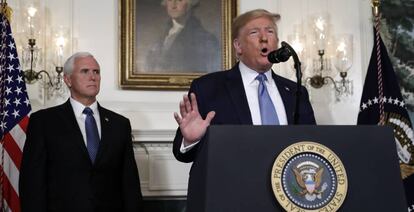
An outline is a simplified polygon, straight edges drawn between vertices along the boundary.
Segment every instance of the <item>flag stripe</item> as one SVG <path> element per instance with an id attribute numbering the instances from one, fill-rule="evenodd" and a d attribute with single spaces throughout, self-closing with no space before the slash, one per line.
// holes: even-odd
<path id="1" fill-rule="evenodd" d="M 7 177 L 9 182 L 9 183 L 15 191 L 15 193 L 18 193 L 19 183 L 19 171 L 13 162 L 11 161 L 10 156 L 5 150 L 4 153 L 4 169 L 3 176 Z"/>
<path id="2" fill-rule="evenodd" d="M 8 205 L 6 201 L 5 202 L 4 200 L 3 205 L 4 203 L 3 210 L 5 210 L 5 212 L 12 212 L 12 211 Z"/>
<path id="3" fill-rule="evenodd" d="M 9 209 L 8 211 L 19 212 L 20 210 L 20 204 L 18 200 L 19 199 L 18 195 L 15 191 L 11 186 L 10 182 L 8 179 L 8 177 L 4 176 L 3 179 L 3 197 L 6 201 L 4 202 L 8 204 L 7 205 Z"/>
<path id="4" fill-rule="evenodd" d="M 12 137 L 14 142 L 18 147 L 21 153 L 23 150 L 24 144 L 26 139 L 26 135 L 23 129 L 21 128 L 20 123 L 14 127 L 10 132 L 10 134 Z"/>
<path id="5" fill-rule="evenodd" d="M 22 158 L 22 152 L 19 147 L 14 140 L 10 133 L 7 133 L 4 138 L 4 146 L 5 152 L 6 152 L 12 157 L 10 157 L 14 163 L 17 168 L 20 169 L 20 166 Z"/>
<path id="6" fill-rule="evenodd" d="M 21 120 L 19 124 L 20 128 L 24 131 L 25 134 L 26 132 L 26 131 L 29 121 L 29 115 L 26 116 Z"/>

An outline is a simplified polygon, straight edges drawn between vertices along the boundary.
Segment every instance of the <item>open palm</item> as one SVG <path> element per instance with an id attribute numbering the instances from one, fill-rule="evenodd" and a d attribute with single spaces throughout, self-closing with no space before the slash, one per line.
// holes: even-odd
<path id="1" fill-rule="evenodd" d="M 207 128 L 210 124 L 211 120 L 216 116 L 214 111 L 208 112 L 206 119 L 202 118 L 198 110 L 197 102 L 195 94 L 190 93 L 191 101 L 186 94 L 183 98 L 183 101 L 181 101 L 179 106 L 180 108 L 180 113 L 181 117 L 176 113 L 173 114 L 179 126 L 184 139 L 184 145 L 186 146 L 198 141 L 203 137 L 205 133 Z"/>

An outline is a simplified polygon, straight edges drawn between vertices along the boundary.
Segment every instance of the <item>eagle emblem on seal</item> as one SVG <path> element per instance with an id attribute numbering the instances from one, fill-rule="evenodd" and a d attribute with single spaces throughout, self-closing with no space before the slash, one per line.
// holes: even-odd
<path id="1" fill-rule="evenodd" d="M 322 183 L 322 178 L 324 169 L 315 163 L 310 161 L 306 161 L 297 165 L 296 167 L 292 168 L 296 181 L 300 188 L 298 192 L 300 196 L 304 196 L 307 201 L 313 201 L 317 198 L 321 200 L 323 192 L 327 189 L 327 183 Z"/>

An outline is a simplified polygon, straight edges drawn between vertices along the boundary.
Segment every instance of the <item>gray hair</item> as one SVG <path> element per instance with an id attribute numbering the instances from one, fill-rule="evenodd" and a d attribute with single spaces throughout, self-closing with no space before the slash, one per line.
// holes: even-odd
<path id="1" fill-rule="evenodd" d="M 69 75 L 73 72 L 74 64 L 76 60 L 77 59 L 79 58 L 90 57 L 94 58 L 96 60 L 92 54 L 88 52 L 79 52 L 75 53 L 67 59 L 64 65 L 64 66 L 63 70 L 64 74 Z"/>
<path id="2" fill-rule="evenodd" d="M 199 1 L 200 0 L 186 0 L 191 7 L 193 7 L 197 5 L 198 5 Z M 161 3 L 162 6 L 165 6 L 167 0 L 162 0 Z"/>

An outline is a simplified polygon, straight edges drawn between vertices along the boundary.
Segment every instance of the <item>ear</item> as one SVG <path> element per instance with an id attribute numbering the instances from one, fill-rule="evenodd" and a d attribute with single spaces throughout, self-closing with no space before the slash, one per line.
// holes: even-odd
<path id="1" fill-rule="evenodd" d="M 70 75 L 64 74 L 64 80 L 65 84 L 69 87 L 67 88 L 71 88 L 71 82 Z"/>
<path id="2" fill-rule="evenodd" d="M 236 51 L 236 55 L 241 55 L 242 51 L 242 47 L 240 41 L 239 42 L 238 38 L 237 38 L 233 40 L 233 45 Z"/>

